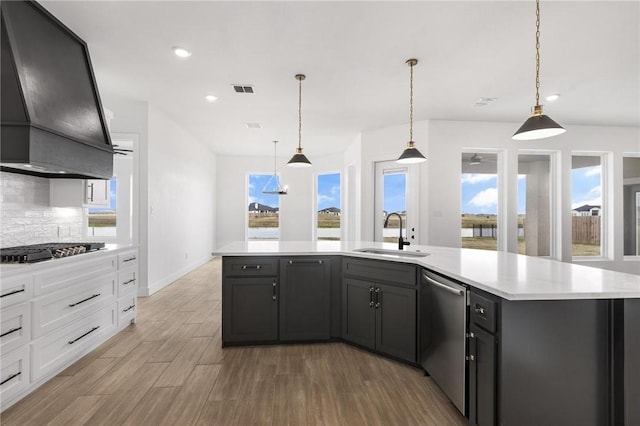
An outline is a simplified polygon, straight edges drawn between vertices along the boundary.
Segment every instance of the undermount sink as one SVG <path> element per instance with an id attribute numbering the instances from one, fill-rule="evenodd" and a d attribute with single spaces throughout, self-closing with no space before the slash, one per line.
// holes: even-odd
<path id="1" fill-rule="evenodd" d="M 429 255 L 429 253 L 422 252 L 416 251 L 409 251 L 388 249 L 374 248 L 362 248 L 358 249 L 355 249 L 352 251 L 356 252 L 376 254 L 385 255 L 391 255 L 407 257 L 425 257 Z"/>

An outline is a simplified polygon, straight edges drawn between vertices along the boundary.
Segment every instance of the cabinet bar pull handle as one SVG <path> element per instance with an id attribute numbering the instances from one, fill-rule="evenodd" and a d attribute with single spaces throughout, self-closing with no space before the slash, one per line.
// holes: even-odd
<path id="1" fill-rule="evenodd" d="M 126 259 L 123 260 L 123 264 L 124 263 L 136 260 L 136 256 L 133 256 L 133 257 Z"/>
<path id="2" fill-rule="evenodd" d="M 24 289 L 16 290 L 3 294 L 4 295 L 0 295 L 0 298 L 8 296 L 22 292 L 25 292 L 25 289 L 23 288 Z"/>
<path id="3" fill-rule="evenodd" d="M 377 288 L 375 290 L 376 300 L 375 307 L 377 310 L 380 306 L 381 305 L 380 300 L 380 290 L 381 289 Z"/>
<path id="4" fill-rule="evenodd" d="M 73 344 L 79 340 L 85 337 L 91 333 L 95 331 L 100 328 L 100 326 L 96 326 L 92 328 L 92 329 L 80 336 L 75 339 L 68 341 L 69 344 Z"/>
<path id="5" fill-rule="evenodd" d="M 304 260 L 299 260 L 293 261 L 295 260 L 289 260 L 288 263 L 291 264 L 297 263 L 301 264 L 308 263 L 313 263 L 322 264 L 325 262 L 322 260 L 308 260 L 302 261 Z"/>
<path id="6" fill-rule="evenodd" d="M 94 185 L 92 182 L 89 186 L 90 190 L 90 194 L 89 199 L 92 203 L 94 200 Z"/>
<path id="7" fill-rule="evenodd" d="M 250 269 L 255 269 L 257 270 L 261 269 L 261 265 L 243 265 L 242 268 L 243 270 Z"/>
<path id="8" fill-rule="evenodd" d="M 449 286 L 445 284 L 439 282 L 431 278 L 425 274 L 423 274 L 423 278 L 425 278 L 428 282 L 437 287 L 449 292 L 457 295 L 462 296 L 464 295 L 464 291 Z"/>
<path id="9" fill-rule="evenodd" d="M 22 374 L 20 370 L 19 372 L 12 374 L 6 378 L 6 379 L 1 382 L 0 381 L 0 386 L 17 377 Z"/>
<path id="10" fill-rule="evenodd" d="M 369 302 L 369 307 L 373 307 L 374 305 L 373 297 L 374 287 L 370 287 L 369 290 L 370 301 Z"/>
<path id="11" fill-rule="evenodd" d="M 122 285 L 127 285 L 131 283 L 136 281 L 136 279 L 134 278 L 132 279 L 131 279 L 122 283 Z"/>
<path id="12" fill-rule="evenodd" d="M 18 328 L 13 328 L 1 334 L 0 333 L 0 337 L 3 337 L 18 331 L 22 329 L 22 327 L 16 327 Z"/>
<path id="13" fill-rule="evenodd" d="M 135 308 L 135 304 L 131 305 L 125 309 L 122 310 L 122 312 L 126 312 L 130 311 L 130 310 Z"/>
<path id="14" fill-rule="evenodd" d="M 275 280 L 272 284 L 273 293 L 272 296 L 272 300 L 275 301 L 276 301 L 276 282 Z"/>
<path id="15" fill-rule="evenodd" d="M 98 293 L 87 298 L 71 304 L 69 304 L 69 307 L 73 307 L 85 302 L 92 299 L 100 296 L 102 294 Z"/>

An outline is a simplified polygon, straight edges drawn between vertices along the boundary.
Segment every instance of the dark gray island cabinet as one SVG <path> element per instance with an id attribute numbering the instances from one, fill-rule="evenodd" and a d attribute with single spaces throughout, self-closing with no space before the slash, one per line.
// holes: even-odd
<path id="1" fill-rule="evenodd" d="M 469 312 L 468 357 L 468 415 L 471 425 L 627 425 L 640 425 L 640 345 L 640 299 L 615 300 L 607 299 L 559 300 L 506 300 L 471 287 Z"/>
<path id="2" fill-rule="evenodd" d="M 467 308 L 443 313 L 444 307 L 419 283 L 424 271 L 436 272 L 410 261 L 308 253 L 295 256 L 276 254 L 223 255 L 222 279 L 223 346 L 340 340 L 417 366 L 436 343 L 465 353 L 466 357 L 440 365 L 441 372 L 463 369 L 459 385 L 466 403 L 461 406 L 472 425 L 524 426 L 529 425 L 640 425 L 640 298 L 618 298 L 620 293 L 610 292 L 607 299 L 598 294 L 547 293 L 533 296 L 522 291 L 501 297 L 441 272 L 440 276 L 458 284 Z M 433 339 L 439 328 L 453 325 L 438 318 L 448 318 L 462 328 L 460 340 Z M 437 384 L 444 375 L 430 372 Z M 447 392 L 448 384 L 443 382 L 442 389 Z"/>

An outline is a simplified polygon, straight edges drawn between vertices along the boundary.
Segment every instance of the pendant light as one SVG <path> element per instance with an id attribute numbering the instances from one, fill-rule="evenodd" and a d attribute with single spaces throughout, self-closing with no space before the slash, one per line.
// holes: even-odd
<path id="1" fill-rule="evenodd" d="M 301 141 L 301 86 L 302 82 L 306 77 L 302 74 L 298 74 L 294 77 L 299 81 L 299 99 L 298 106 L 299 118 L 298 122 L 299 126 L 298 137 L 298 147 L 296 150 L 296 152 L 291 159 L 287 164 L 290 167 L 311 167 L 311 162 L 307 158 L 302 152 Z"/>
<path id="2" fill-rule="evenodd" d="M 548 116 L 543 113 L 543 108 L 539 101 L 540 73 L 540 7 L 539 0 L 536 0 L 536 80 L 535 84 L 536 88 L 536 103 L 532 110 L 532 114 L 516 132 L 512 137 L 514 140 L 530 140 L 546 138 L 564 133 L 566 130 Z"/>
<path id="3" fill-rule="evenodd" d="M 283 188 L 280 183 L 279 178 L 277 174 L 276 163 L 276 159 L 277 145 L 278 141 L 273 141 L 274 145 L 274 172 L 268 182 L 266 183 L 261 192 L 264 194 L 277 195 L 286 195 L 288 192 L 288 187 L 285 185 Z"/>
<path id="4" fill-rule="evenodd" d="M 409 141 L 405 150 L 397 160 L 398 163 L 405 164 L 410 164 L 424 162 L 426 159 L 415 146 L 413 139 L 413 67 L 418 63 L 417 59 L 410 59 L 405 62 L 410 66 L 410 132 Z"/>

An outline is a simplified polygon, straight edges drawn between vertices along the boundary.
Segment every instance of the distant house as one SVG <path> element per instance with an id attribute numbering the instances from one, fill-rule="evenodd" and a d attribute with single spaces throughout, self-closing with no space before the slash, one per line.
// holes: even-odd
<path id="1" fill-rule="evenodd" d="M 248 208 L 248 212 L 250 213 L 257 214 L 261 214 L 278 213 L 279 210 L 280 209 L 265 205 L 255 202 L 249 204 Z"/>
<path id="2" fill-rule="evenodd" d="M 318 211 L 319 214 L 326 214 L 340 216 L 341 212 L 342 211 L 338 208 L 334 207 L 330 207 Z"/>
<path id="3" fill-rule="evenodd" d="M 600 216 L 601 209 L 601 205 L 590 205 L 586 204 L 572 210 L 572 215 L 575 216 Z"/>

